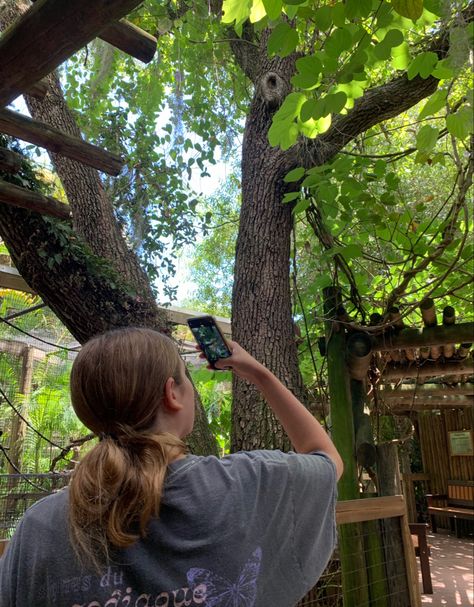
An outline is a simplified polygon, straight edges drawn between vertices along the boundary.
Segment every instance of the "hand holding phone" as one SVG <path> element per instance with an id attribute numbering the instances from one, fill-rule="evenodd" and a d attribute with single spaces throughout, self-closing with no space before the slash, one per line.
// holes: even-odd
<path id="1" fill-rule="evenodd" d="M 217 360 L 227 358 L 232 355 L 232 352 L 216 323 L 215 319 L 211 316 L 203 316 L 188 319 L 188 325 L 202 351 L 212 368 L 216 368 L 215 363 Z"/>

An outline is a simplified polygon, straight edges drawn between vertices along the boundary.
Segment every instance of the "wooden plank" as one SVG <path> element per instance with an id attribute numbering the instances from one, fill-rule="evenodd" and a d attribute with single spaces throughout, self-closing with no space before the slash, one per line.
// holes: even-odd
<path id="1" fill-rule="evenodd" d="M 139 5 L 143 0 L 67 0 L 38 0 L 21 18 L 5 31 L 0 39 L 0 81 L 2 85 L 0 92 L 0 107 L 7 105 L 35 83 L 51 72 L 75 52 L 84 46 L 98 35 L 112 22 L 119 20 Z"/>
<path id="2" fill-rule="evenodd" d="M 0 171 L 3 171 L 7 173 L 16 173 L 20 170 L 23 160 L 22 156 L 4 147 L 0 147 Z"/>
<path id="3" fill-rule="evenodd" d="M 402 535 L 403 546 L 406 568 L 408 587 L 410 598 L 410 607 L 421 607 L 421 597 L 418 580 L 418 574 L 415 555 L 415 550 L 414 550 L 406 512 L 405 511 L 401 517 L 400 523 Z"/>
<path id="4" fill-rule="evenodd" d="M 386 384 L 380 392 L 380 396 L 386 401 L 395 399 L 398 400 L 412 400 L 414 395 L 418 399 L 429 397 L 460 396 L 458 395 L 474 396 L 474 383 L 467 383 L 465 384 L 452 387 L 438 384 L 427 384 L 423 385 L 407 384 L 400 386 L 396 389 L 392 389 Z"/>
<path id="5" fill-rule="evenodd" d="M 403 366 L 390 364 L 385 367 L 382 376 L 382 382 L 385 382 L 396 379 L 411 378 L 440 377 L 454 375 L 470 375 L 474 373 L 474 361 L 466 359 L 459 362 L 442 363 L 427 361 L 422 366 L 412 365 L 407 365 Z"/>
<path id="6" fill-rule="evenodd" d="M 34 294 L 34 291 L 26 282 L 16 269 L 5 265 L 0 264 L 0 288 L 11 289 Z"/>
<path id="7" fill-rule="evenodd" d="M 150 62 L 156 52 L 157 44 L 157 39 L 147 32 L 126 20 L 122 19 L 107 26 L 102 31 L 98 37 L 135 58 L 145 63 Z M 33 3 L 37 0 L 31 0 Z"/>
<path id="8" fill-rule="evenodd" d="M 379 337 L 375 338 L 372 347 L 372 351 L 390 351 L 402 348 L 408 348 L 446 344 L 451 344 L 470 343 L 474 342 L 474 322 L 469 322 L 450 325 L 426 327 L 423 330 L 412 328 L 403 329 L 400 333 L 391 335 L 385 334 Z"/>
<path id="9" fill-rule="evenodd" d="M 53 198 L 34 191 L 29 190 L 4 181 L 0 179 L 0 203 L 3 203 L 33 211 L 44 215 L 57 217 L 63 219 L 70 220 L 71 217 L 69 205 L 63 203 Z"/>
<path id="10" fill-rule="evenodd" d="M 336 521 L 338 525 L 402 516 L 405 512 L 405 505 L 403 495 L 391 496 L 339 501 L 336 506 Z"/>
<path id="11" fill-rule="evenodd" d="M 82 163 L 112 175 L 119 174 L 124 164 L 122 159 L 116 155 L 63 132 L 45 123 L 34 120 L 17 112 L 6 109 L 0 109 L 0 131 L 6 134 L 45 148 L 55 153 L 61 154 Z"/>
<path id="12" fill-rule="evenodd" d="M 35 293 L 24 280 L 19 273 L 16 268 L 0 265 L 0 288 L 8 288 L 33 293 Z M 169 307 L 159 307 L 167 313 L 171 323 L 181 325 L 187 325 L 186 319 L 202 315 L 204 314 L 199 311 L 194 311 L 178 307 L 171 306 Z M 231 323 L 229 319 L 222 317 L 215 317 L 218 325 L 222 331 L 227 336 L 231 337 Z M 191 346 L 191 342 L 184 344 Z"/>
<path id="13" fill-rule="evenodd" d="M 183 325 L 187 325 L 187 319 L 204 315 L 204 312 L 194 311 L 177 307 L 169 306 L 171 307 L 162 308 L 168 315 L 169 320 L 174 324 Z M 231 325 L 230 320 L 222 317 L 215 316 L 217 324 L 222 331 L 227 336 L 231 337 Z"/>
<path id="14" fill-rule="evenodd" d="M 102 31 L 99 37 L 110 44 L 137 59 L 145 63 L 150 62 L 156 52 L 157 44 L 157 39 L 152 35 L 126 20 L 122 20 L 111 24 Z"/>
<path id="15" fill-rule="evenodd" d="M 471 408 L 474 404 L 474 398 L 467 396 L 461 396 L 456 399 L 452 398 L 447 398 L 444 400 L 438 398 L 426 399 L 412 402 L 406 401 L 397 402 L 391 401 L 386 401 L 392 412 L 409 411 L 415 411 L 438 410 L 444 409 Z"/>

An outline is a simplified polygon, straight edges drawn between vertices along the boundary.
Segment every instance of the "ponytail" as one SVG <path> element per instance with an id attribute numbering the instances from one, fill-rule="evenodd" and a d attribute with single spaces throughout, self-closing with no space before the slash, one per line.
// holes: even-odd
<path id="1" fill-rule="evenodd" d="M 146 535 L 147 524 L 152 517 L 158 517 L 164 481 L 168 464 L 186 451 L 185 444 L 178 437 L 168 433 L 159 433 L 155 426 L 167 379 L 172 376 L 179 385 L 182 381 L 183 365 L 175 345 L 170 338 L 150 329 L 140 328 L 124 328 L 106 333 L 94 338 L 85 344 L 74 361 L 70 380 L 72 405 L 80 420 L 102 439 L 79 463 L 72 476 L 69 492 L 69 524 L 72 543 L 83 565 L 92 565 L 99 570 L 109 559 L 111 550 L 125 548 Z"/>
<path id="2" fill-rule="evenodd" d="M 69 520 L 72 543 L 83 564 L 90 563 L 98 570 L 110 559 L 110 549 L 128 547 L 141 537 L 145 536 L 148 522 L 153 517 L 158 517 L 163 486 L 168 464 L 178 456 L 185 453 L 186 447 L 180 439 L 171 434 L 138 434 L 130 430 L 118 437 L 106 436 L 87 454 L 74 471 L 69 488 Z"/>

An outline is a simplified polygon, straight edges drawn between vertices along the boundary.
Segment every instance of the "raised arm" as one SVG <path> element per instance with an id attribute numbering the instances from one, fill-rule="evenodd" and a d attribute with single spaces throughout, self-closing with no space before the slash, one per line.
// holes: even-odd
<path id="1" fill-rule="evenodd" d="M 330 438 L 316 419 L 305 407 L 272 373 L 235 342 L 228 342 L 232 350 L 232 356 L 221 360 L 216 363 L 217 368 L 230 368 L 240 377 L 255 385 L 262 394 L 280 422 L 297 452 L 308 453 L 315 451 L 321 451 L 325 453 L 332 459 L 336 466 L 338 480 L 343 473 L 343 463 L 341 458 Z"/>

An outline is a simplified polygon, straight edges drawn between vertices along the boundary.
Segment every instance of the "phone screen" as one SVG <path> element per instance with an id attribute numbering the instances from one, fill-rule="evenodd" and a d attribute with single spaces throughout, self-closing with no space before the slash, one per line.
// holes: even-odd
<path id="1" fill-rule="evenodd" d="M 218 359 L 230 357 L 231 353 L 218 328 L 212 318 L 207 317 L 202 319 L 196 318 L 188 320 L 190 328 L 197 342 L 201 348 L 206 358 L 211 364 L 215 363 Z"/>

